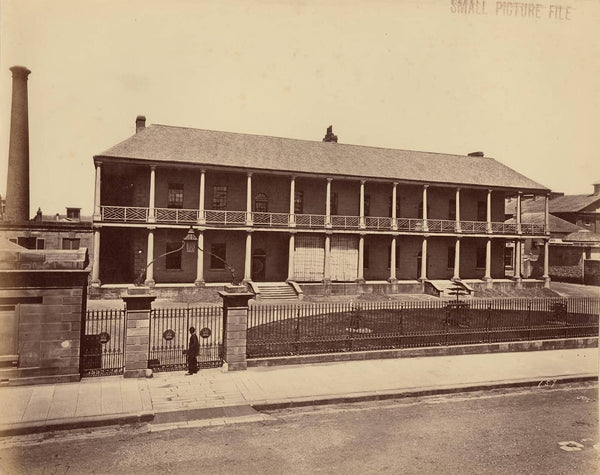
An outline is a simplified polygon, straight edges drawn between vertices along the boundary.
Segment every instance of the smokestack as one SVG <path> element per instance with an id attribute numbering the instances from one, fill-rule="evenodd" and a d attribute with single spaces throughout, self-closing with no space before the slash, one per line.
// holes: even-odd
<path id="1" fill-rule="evenodd" d="M 14 66 L 10 68 L 13 77 L 9 152 L 6 200 L 6 220 L 14 222 L 29 222 L 29 146 L 28 123 L 28 104 L 27 79 L 31 71 L 22 66 Z"/>

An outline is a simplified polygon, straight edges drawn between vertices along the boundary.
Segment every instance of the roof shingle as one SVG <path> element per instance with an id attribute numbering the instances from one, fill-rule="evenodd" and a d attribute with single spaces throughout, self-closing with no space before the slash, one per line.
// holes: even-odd
<path id="1" fill-rule="evenodd" d="M 547 188 L 522 175 L 492 158 L 484 157 L 455 155 L 311 141 L 159 125 L 152 125 L 95 157 L 99 158 L 132 159 L 159 162 L 201 164 L 217 166 L 292 173 L 301 173 L 351 177 L 393 179 L 428 183 L 480 185 L 522 190 L 548 192 Z"/>

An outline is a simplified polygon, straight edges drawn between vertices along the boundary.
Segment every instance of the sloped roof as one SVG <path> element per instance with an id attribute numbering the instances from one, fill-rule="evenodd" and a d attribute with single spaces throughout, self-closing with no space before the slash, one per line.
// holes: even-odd
<path id="1" fill-rule="evenodd" d="M 549 213 L 559 213 L 578 212 L 597 202 L 600 202 L 600 195 L 565 195 L 551 199 L 549 203 Z M 545 206 L 545 199 L 535 199 L 533 200 L 522 200 L 522 213 L 527 212 L 529 213 L 544 212 Z M 506 214 L 514 214 L 516 199 L 511 199 L 506 202 L 505 206 Z"/>
<path id="2" fill-rule="evenodd" d="M 563 241 L 578 242 L 600 242 L 600 234 L 594 233 L 587 230 L 579 230 L 581 231 L 574 232 L 569 234 L 563 238 Z"/>
<path id="3" fill-rule="evenodd" d="M 551 233 L 572 233 L 580 231 L 584 231 L 584 229 L 572 223 L 552 215 L 549 215 L 549 227 Z M 545 224 L 545 213 L 521 213 L 521 219 L 522 223 L 540 224 L 541 225 Z M 506 223 L 516 223 L 516 218 L 510 218 Z"/>
<path id="4" fill-rule="evenodd" d="M 465 156 L 312 141 L 158 125 L 150 125 L 131 137 L 93 158 L 98 159 L 106 158 L 143 160 L 159 162 L 199 164 L 260 170 L 368 178 L 380 178 L 432 183 L 478 185 L 535 191 L 549 191 L 547 188 L 522 175 L 492 158 L 487 157 Z"/>

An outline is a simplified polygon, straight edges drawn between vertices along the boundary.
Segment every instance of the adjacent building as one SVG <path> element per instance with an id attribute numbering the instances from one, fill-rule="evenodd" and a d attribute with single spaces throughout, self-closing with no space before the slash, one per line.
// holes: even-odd
<path id="1" fill-rule="evenodd" d="M 132 283 L 141 272 L 147 285 L 199 285 L 229 282 L 231 267 L 246 282 L 272 282 L 291 281 L 302 284 L 358 283 L 375 282 L 382 285 L 433 280 L 471 280 L 492 285 L 496 279 L 505 279 L 504 244 L 531 236 L 548 244 L 547 223 L 504 223 L 505 198 L 514 196 L 520 204 L 522 194 L 543 196 L 547 201 L 550 190 L 480 152 L 464 156 L 340 144 L 330 128 L 321 142 L 147 124 L 144 116 L 136 118 L 136 134 L 93 158 L 96 170 L 92 286 Z M 198 249 L 188 254 L 181 245 L 190 227 L 196 232 Z"/>

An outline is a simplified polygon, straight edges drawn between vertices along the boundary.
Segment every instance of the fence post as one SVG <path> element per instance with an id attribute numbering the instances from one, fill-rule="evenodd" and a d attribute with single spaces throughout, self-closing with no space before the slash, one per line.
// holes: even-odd
<path id="1" fill-rule="evenodd" d="M 126 294 L 122 295 L 124 301 L 126 306 L 125 321 L 125 353 L 123 378 L 135 378 L 152 377 L 152 370 L 148 368 L 149 349 L 150 339 L 150 315 L 152 302 L 156 299 L 156 295 L 149 294 L 150 289 L 146 287 L 133 287 L 128 289 Z"/>
<path id="2" fill-rule="evenodd" d="M 529 300 L 527 309 L 528 311 L 528 341 L 531 341 L 532 333 L 531 311 L 531 300 L 530 302 Z"/>
<path id="3" fill-rule="evenodd" d="M 403 316 L 403 306 L 404 305 L 400 304 L 400 343 L 399 347 L 402 348 L 404 347 L 404 335 Z"/>
<path id="4" fill-rule="evenodd" d="M 487 337 L 488 343 L 491 343 L 491 303 L 488 303 L 487 311 L 488 309 L 487 316 L 487 333 L 488 339 Z"/>
<path id="5" fill-rule="evenodd" d="M 300 306 L 297 306 L 296 319 L 295 340 L 295 347 L 296 351 L 295 352 L 297 356 L 300 352 L 299 351 L 300 339 Z"/>
<path id="6" fill-rule="evenodd" d="M 445 346 L 449 345 L 448 344 L 449 323 L 449 318 L 451 310 L 451 307 L 449 303 L 446 308 L 447 309 L 446 313 L 445 330 Z"/>
<path id="7" fill-rule="evenodd" d="M 247 292 L 245 286 L 239 285 L 226 285 L 224 291 L 219 291 L 219 295 L 223 298 L 223 357 L 224 363 L 223 367 L 224 371 L 247 370 L 247 345 L 248 301 L 254 294 Z"/>

